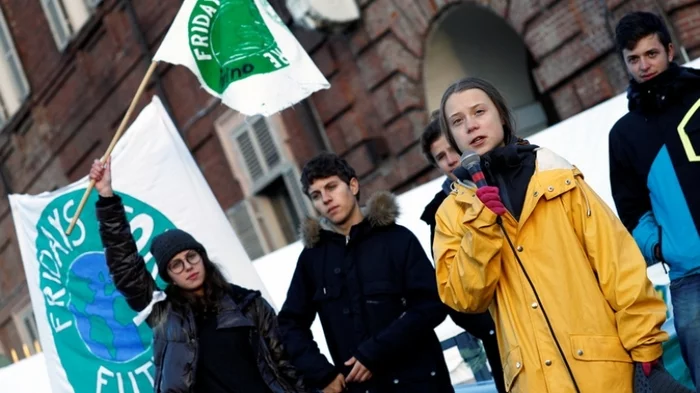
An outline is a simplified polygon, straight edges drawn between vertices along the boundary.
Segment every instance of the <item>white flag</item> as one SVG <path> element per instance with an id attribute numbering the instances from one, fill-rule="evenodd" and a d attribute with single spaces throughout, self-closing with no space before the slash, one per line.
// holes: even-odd
<path id="1" fill-rule="evenodd" d="M 186 66 L 197 76 L 202 86 L 211 94 L 222 99 L 224 104 L 246 115 L 271 115 L 299 102 L 318 90 L 329 88 L 329 83 L 315 65 L 306 52 L 266 0 L 185 0 L 153 60 Z"/>
<path id="2" fill-rule="evenodd" d="M 64 233 L 90 180 L 84 178 L 60 190 L 35 196 L 25 195 L 10 195 L 10 203 L 30 294 L 53 393 L 129 393 L 153 391 L 154 367 L 151 348 L 152 336 L 150 329 L 136 313 L 129 308 L 123 296 L 116 291 L 107 268 L 95 213 L 97 193 L 93 192 L 71 236 Z M 263 286 L 248 257 L 188 150 L 158 99 L 154 98 L 153 102 L 145 108 L 117 145 L 113 153 L 112 166 L 114 189 L 122 198 L 137 246 L 153 276 L 157 275 L 156 263 L 148 252 L 152 238 L 167 229 L 177 227 L 190 233 L 203 244 L 213 261 L 219 264 L 229 279 L 242 286 L 259 289 Z M 159 287 L 164 288 L 164 283 L 158 278 Z"/>

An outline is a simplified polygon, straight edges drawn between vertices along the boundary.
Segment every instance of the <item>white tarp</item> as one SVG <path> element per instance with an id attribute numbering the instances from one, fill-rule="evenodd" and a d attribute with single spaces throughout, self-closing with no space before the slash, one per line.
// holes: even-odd
<path id="1" fill-rule="evenodd" d="M 64 234 L 89 180 L 84 178 L 59 190 L 38 195 L 10 195 L 12 212 L 32 303 L 52 387 L 54 393 L 126 393 L 152 391 L 154 370 L 152 359 L 152 334 L 147 325 L 128 306 L 123 296 L 116 290 L 107 269 L 95 214 L 97 192 L 93 192 L 72 234 L 68 237 Z M 199 169 L 158 99 L 144 109 L 117 145 L 112 157 L 113 183 L 116 192 L 122 196 L 137 246 L 153 276 L 157 276 L 157 267 L 148 250 L 153 237 L 165 230 L 177 227 L 189 232 L 203 244 L 212 260 L 221 264 L 226 275 L 241 285 L 264 290 L 261 281 Z M 0 380 L 0 391 L 4 392 L 5 383 Z"/>
<path id="2" fill-rule="evenodd" d="M 5 393 L 51 393 L 51 387 L 44 354 L 40 353 L 11 365 L 0 369 L 0 392 Z"/>

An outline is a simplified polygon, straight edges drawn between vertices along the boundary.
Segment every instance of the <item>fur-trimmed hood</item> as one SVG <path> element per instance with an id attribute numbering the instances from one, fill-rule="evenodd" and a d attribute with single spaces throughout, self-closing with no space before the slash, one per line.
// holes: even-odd
<path id="1" fill-rule="evenodd" d="M 398 204 L 395 195 L 386 191 L 382 191 L 374 194 L 368 201 L 365 207 L 362 208 L 363 215 L 372 227 L 379 227 L 391 225 L 395 223 L 400 213 Z M 300 232 L 301 240 L 305 248 L 313 248 L 320 240 L 322 230 L 336 232 L 332 224 L 325 218 L 320 219 L 308 217 L 301 225 Z"/>

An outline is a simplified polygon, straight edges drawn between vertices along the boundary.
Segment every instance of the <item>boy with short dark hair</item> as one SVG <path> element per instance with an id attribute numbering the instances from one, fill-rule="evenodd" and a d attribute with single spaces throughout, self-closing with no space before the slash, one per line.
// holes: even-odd
<path id="1" fill-rule="evenodd" d="M 609 136 L 610 174 L 612 191 L 619 216 L 634 237 L 648 263 L 663 262 L 670 267 L 670 287 L 675 325 L 684 359 L 689 368 L 696 387 L 700 381 L 700 113 L 700 71 L 673 64 L 674 48 L 667 28 L 658 16 L 644 12 L 634 12 L 622 18 L 616 27 L 616 42 L 632 79 L 628 90 L 629 112 L 615 124 Z"/>
<path id="2" fill-rule="evenodd" d="M 354 171 L 343 159 L 333 154 L 321 154 L 305 165 L 301 178 L 302 187 L 321 218 L 307 220 L 302 229 L 302 238 L 305 247 L 300 256 L 285 303 L 279 315 L 279 321 L 284 343 L 293 363 L 303 375 L 307 384 L 326 393 L 355 392 L 448 393 L 453 391 L 441 346 L 433 329 L 445 319 L 445 309 L 438 296 L 434 269 L 411 230 L 396 224 L 398 209 L 394 196 L 387 193 L 378 193 L 371 197 L 363 210 L 359 204 L 360 185 Z M 310 327 L 317 314 L 321 321 L 333 363 L 322 355 L 312 337 Z"/>

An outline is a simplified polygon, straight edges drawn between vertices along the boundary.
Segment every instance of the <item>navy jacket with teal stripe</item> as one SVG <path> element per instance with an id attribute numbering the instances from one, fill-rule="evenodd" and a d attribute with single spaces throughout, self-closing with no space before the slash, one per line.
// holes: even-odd
<path id="1" fill-rule="evenodd" d="M 670 279 L 674 280 L 690 274 L 700 273 L 700 71 L 671 64 L 669 69 L 651 80 L 640 84 L 632 81 L 628 90 L 629 112 L 615 124 L 609 136 L 610 176 L 613 195 L 620 218 L 633 235 L 648 262 L 659 262 L 654 255 L 655 245 L 660 246 L 663 261 L 670 267 Z"/>

